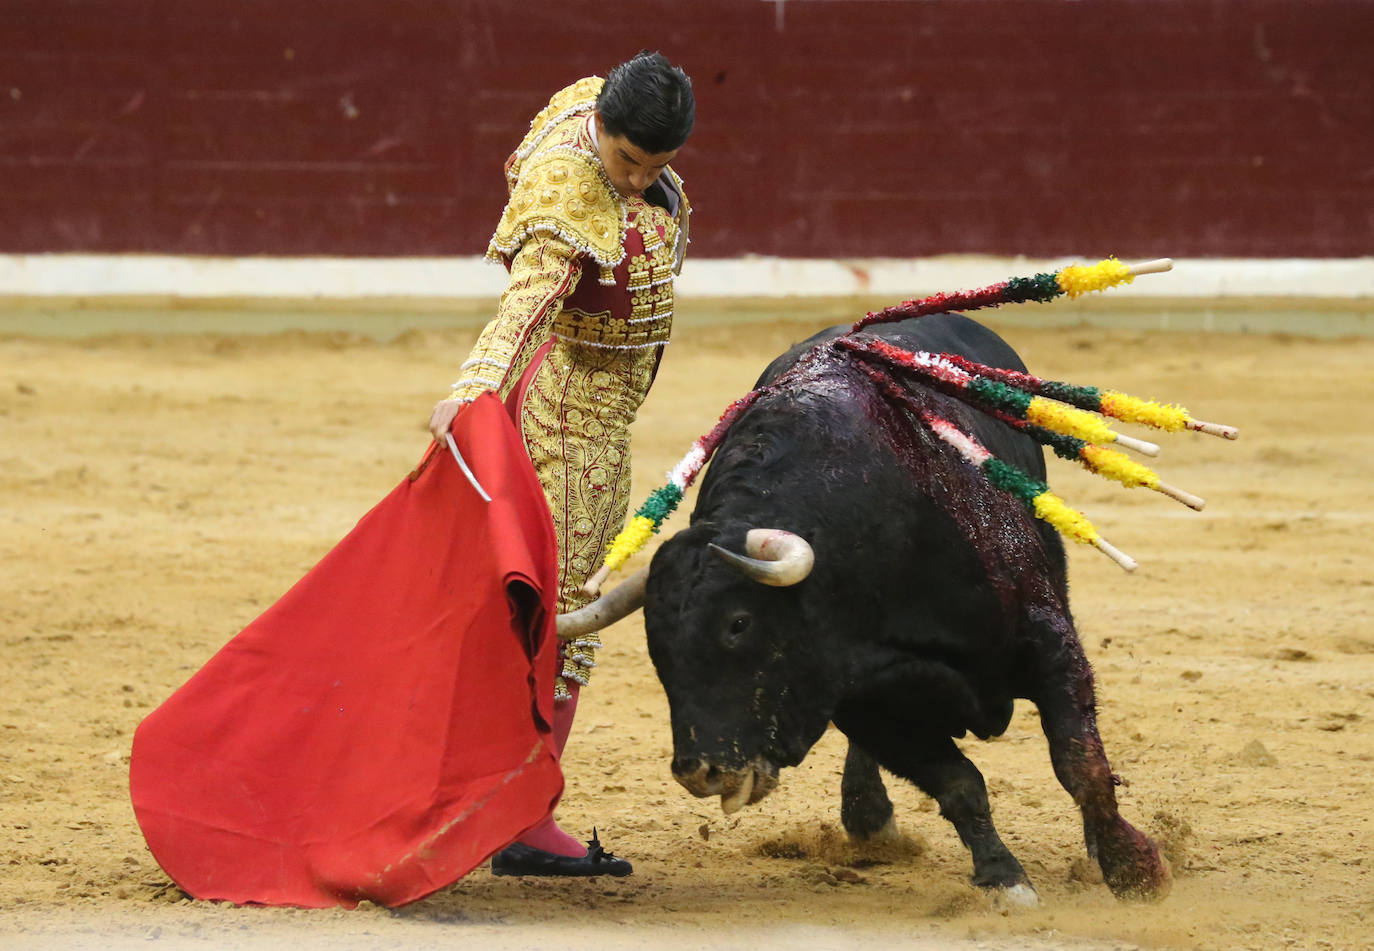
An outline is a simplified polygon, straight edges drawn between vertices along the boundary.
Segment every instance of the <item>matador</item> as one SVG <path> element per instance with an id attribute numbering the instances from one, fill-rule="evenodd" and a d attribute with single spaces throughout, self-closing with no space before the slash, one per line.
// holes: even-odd
<path id="1" fill-rule="evenodd" d="M 625 521 L 631 478 L 629 428 L 651 386 L 672 327 L 674 277 L 680 270 L 687 245 L 689 209 L 681 178 L 668 166 L 691 132 L 695 107 L 689 78 L 659 54 L 645 52 L 600 77 L 583 78 L 555 94 L 504 166 L 510 197 L 486 253 L 509 268 L 509 280 L 494 319 L 483 329 L 449 396 L 434 408 L 430 428 L 439 440 L 464 404 L 491 390 L 513 405 L 518 428 L 547 500 L 558 545 L 558 612 L 572 611 L 591 600 L 580 591 Z M 595 836 L 585 849 L 550 818 L 492 859 L 497 874 L 630 874 L 630 864 L 603 851 Z M 593 633 L 563 646 L 562 667 L 556 682 L 554 736 L 560 756 L 570 730 L 580 688 L 587 684 L 601 642 Z"/>

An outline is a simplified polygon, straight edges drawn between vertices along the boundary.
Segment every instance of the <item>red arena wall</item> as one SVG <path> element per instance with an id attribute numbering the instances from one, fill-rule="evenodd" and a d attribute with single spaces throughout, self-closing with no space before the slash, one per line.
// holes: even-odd
<path id="1" fill-rule="evenodd" d="M 1366 256 L 1374 243 L 1374 2 L 1359 0 L 736 0 L 490 3 L 454 0 L 7 0 L 0 35 L 0 252 L 150 252 L 229 255 L 443 255 L 480 253 L 504 201 L 501 163 L 552 90 L 580 76 L 600 72 L 644 47 L 661 49 L 693 75 L 698 101 L 698 130 L 677 163 L 697 207 L 692 248 L 697 256 L 919 256 L 946 253 L 1330 257 Z"/>

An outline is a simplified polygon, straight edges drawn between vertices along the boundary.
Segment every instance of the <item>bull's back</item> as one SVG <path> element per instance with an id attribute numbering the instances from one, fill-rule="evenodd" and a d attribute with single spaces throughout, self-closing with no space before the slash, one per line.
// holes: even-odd
<path id="1" fill-rule="evenodd" d="M 856 557 L 831 561 L 833 589 L 868 594 L 899 627 L 888 635 L 910 645 L 915 654 L 927 653 L 967 687 L 965 701 L 930 683 L 927 688 L 979 736 L 1001 733 L 1010 711 L 1008 685 L 1013 677 L 1015 624 L 1006 606 L 1028 592 L 1021 586 L 1048 572 L 1056 589 L 1064 575 L 1063 547 L 1053 530 L 1027 515 L 1015 499 L 992 486 L 957 453 L 926 432 L 904 409 L 889 402 L 852 363 L 864 358 L 838 352 L 817 359 L 763 408 L 760 419 L 742 418 L 741 451 L 732 457 L 728 443 L 721 446 L 728 464 L 710 475 L 726 479 L 729 462 L 759 459 L 758 433 L 782 430 L 805 407 L 795 427 L 810 434 L 788 458 L 802 487 L 827 489 L 806 498 L 804 508 L 813 526 L 797 524 L 797 532 L 819 536 Z M 869 328 L 868 332 L 902 349 L 957 354 L 980 364 L 1025 371 L 1024 362 L 998 334 L 962 315 L 942 314 Z M 995 456 L 1043 481 L 1045 458 L 1037 442 L 947 393 L 927 389 L 918 402 L 980 440 Z M 767 367 L 758 385 L 776 380 L 812 349 L 848 332 L 847 325 L 824 330 L 788 350 Z M 925 389 L 919 378 L 893 371 L 913 393 Z M 831 460 L 825 481 L 814 476 L 817 459 Z M 888 552 L 890 557 L 872 559 L 863 552 Z M 773 478 L 759 484 L 788 484 L 786 478 Z M 838 500 L 854 500 L 848 510 Z"/>
<path id="2" fill-rule="evenodd" d="M 942 313 L 869 327 L 864 333 L 881 338 L 904 349 L 957 354 L 973 361 L 995 367 L 1025 371 L 1026 367 L 1012 347 L 992 330 L 961 314 Z M 844 324 L 828 328 L 797 344 L 769 364 L 755 385 L 760 386 L 770 382 L 797 362 L 800 357 L 818 344 L 843 335 L 849 331 L 850 325 Z"/>
<path id="3" fill-rule="evenodd" d="M 1027 368 L 1015 350 L 997 334 L 980 323 L 960 314 L 942 313 L 885 324 L 874 325 L 864 331 L 905 350 L 956 354 L 983 365 L 1025 372 Z M 1041 480 L 1045 478 L 1044 456 L 1040 446 L 1028 437 L 973 409 L 950 402 L 951 418 L 979 439 L 998 457 Z M 763 386 L 784 373 L 815 346 L 843 335 L 849 331 L 851 325 L 838 325 L 822 331 L 794 346 L 770 363 L 754 386 Z"/>

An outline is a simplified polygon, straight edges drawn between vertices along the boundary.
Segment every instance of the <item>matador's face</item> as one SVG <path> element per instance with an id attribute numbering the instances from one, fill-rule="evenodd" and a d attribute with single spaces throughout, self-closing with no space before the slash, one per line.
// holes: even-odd
<path id="1" fill-rule="evenodd" d="M 627 137 L 608 134 L 600 118 L 597 114 L 597 147 L 599 158 L 607 176 L 613 186 L 622 197 L 638 196 L 653 183 L 677 154 L 677 150 L 661 153 L 648 153 L 632 143 Z"/>

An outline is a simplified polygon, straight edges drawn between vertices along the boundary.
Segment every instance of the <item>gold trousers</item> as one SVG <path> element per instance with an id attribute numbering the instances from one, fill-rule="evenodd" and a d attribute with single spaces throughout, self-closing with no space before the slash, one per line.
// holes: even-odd
<path id="1" fill-rule="evenodd" d="M 603 560 L 609 546 L 625 523 L 631 484 L 630 426 L 651 384 L 658 361 L 659 347 L 625 348 L 602 347 L 555 337 L 550 348 L 530 365 L 519 413 L 520 432 L 548 502 L 558 545 L 559 590 L 557 603 L 560 614 L 577 609 L 592 600 L 579 590 Z M 566 679 L 585 685 L 600 642 L 594 635 L 564 646 L 564 665 L 558 688 L 560 697 L 566 690 Z"/>

